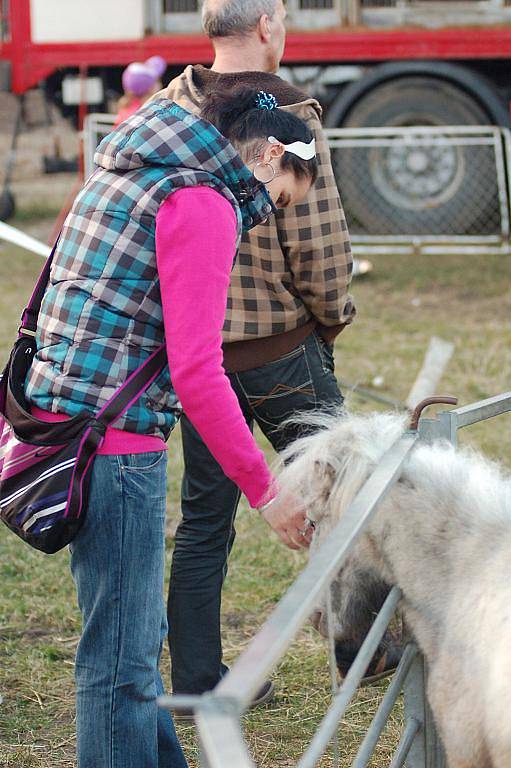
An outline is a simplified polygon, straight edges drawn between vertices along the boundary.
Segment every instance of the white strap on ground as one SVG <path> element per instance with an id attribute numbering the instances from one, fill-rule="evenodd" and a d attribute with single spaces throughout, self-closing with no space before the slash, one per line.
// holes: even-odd
<path id="1" fill-rule="evenodd" d="M 51 248 L 42 242 L 24 233 L 20 230 L 3 222 L 0 222 L 0 239 L 9 242 L 43 257 L 47 258 L 50 254 Z"/>

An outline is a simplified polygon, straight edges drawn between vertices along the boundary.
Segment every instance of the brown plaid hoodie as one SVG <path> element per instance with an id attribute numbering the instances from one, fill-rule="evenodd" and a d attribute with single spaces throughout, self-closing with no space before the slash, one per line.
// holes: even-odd
<path id="1" fill-rule="evenodd" d="M 331 164 L 329 148 L 320 123 L 321 108 L 318 102 L 287 83 L 276 75 L 262 72 L 216 73 L 202 66 L 190 66 L 161 93 L 192 112 L 198 112 L 204 95 L 207 91 L 218 87 L 227 90 L 241 84 L 273 93 L 281 107 L 292 112 L 305 121 L 316 137 L 319 169 L 318 180 L 302 203 L 294 207 L 280 211 L 266 223 L 258 226 L 243 236 L 237 261 L 232 273 L 224 329 L 224 366 L 229 372 L 243 371 L 276 359 L 294 348 L 315 328 L 327 341 L 331 341 L 354 318 L 356 310 L 352 298 L 347 291 L 351 279 L 352 258 L 348 231 Z"/>

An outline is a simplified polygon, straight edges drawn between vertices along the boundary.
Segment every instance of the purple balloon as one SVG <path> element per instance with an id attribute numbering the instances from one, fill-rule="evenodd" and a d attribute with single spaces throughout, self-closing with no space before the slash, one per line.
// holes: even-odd
<path id="1" fill-rule="evenodd" d="M 122 75 L 122 84 L 125 91 L 129 91 L 137 96 L 142 96 L 148 92 L 158 78 L 150 68 L 146 64 L 138 62 L 133 62 L 127 66 Z"/>

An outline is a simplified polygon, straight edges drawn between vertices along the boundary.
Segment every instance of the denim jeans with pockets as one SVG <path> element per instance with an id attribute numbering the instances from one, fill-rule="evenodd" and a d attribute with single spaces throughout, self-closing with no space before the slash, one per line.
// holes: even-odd
<path id="1" fill-rule="evenodd" d="M 183 416 L 181 422 L 185 467 L 182 489 L 182 520 L 177 529 L 172 564 L 168 604 L 169 638 L 172 663 L 172 686 L 175 693 L 201 693 L 214 687 L 226 669 L 222 662 L 220 615 L 222 586 L 227 570 L 227 560 L 235 538 L 234 520 L 240 495 L 238 488 L 227 478 L 187 418 Z M 289 444 L 304 429 L 294 425 L 281 426 L 283 421 L 295 413 L 313 409 L 339 407 L 343 400 L 335 376 L 332 350 L 314 331 L 297 347 L 279 359 L 248 371 L 228 375 L 248 424 L 252 427 L 255 421 L 277 451 Z"/>
<path id="2" fill-rule="evenodd" d="M 187 764 L 177 739 L 170 713 L 157 708 L 156 697 L 164 691 L 158 665 L 163 640 L 168 632 L 163 599 L 166 474 L 166 452 L 96 457 L 84 525 L 71 545 L 71 566 L 83 619 L 83 633 L 78 646 L 75 672 L 77 692 L 77 736 L 78 768 L 186 768 Z"/>

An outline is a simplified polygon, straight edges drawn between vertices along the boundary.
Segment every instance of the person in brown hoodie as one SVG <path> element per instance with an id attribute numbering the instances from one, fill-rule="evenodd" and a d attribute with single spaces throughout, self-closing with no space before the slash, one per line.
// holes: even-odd
<path id="1" fill-rule="evenodd" d="M 302 118 L 315 135 L 319 171 L 318 180 L 300 206 L 288 207 L 285 199 L 276 203 L 281 212 L 243 237 L 231 278 L 223 336 L 224 366 L 249 425 L 258 424 L 277 452 L 300 434 L 300 426 L 283 423 L 293 414 L 318 408 L 340 408 L 343 401 L 334 372 L 333 340 L 355 318 L 355 305 L 348 291 L 353 268 L 348 230 L 332 168 L 327 141 L 321 126 L 321 104 L 274 74 L 283 54 L 285 42 L 285 10 L 282 0 L 203 0 L 203 25 L 214 46 L 215 58 L 211 69 L 191 64 L 159 94 L 197 114 L 206 94 L 216 90 L 224 92 L 243 84 L 273 96 L 280 107 Z M 213 688 L 228 669 L 222 662 L 220 614 L 222 584 L 227 571 L 227 560 L 235 538 L 234 521 L 240 493 L 234 484 L 225 476 L 184 413 L 181 424 L 185 468 L 181 496 L 182 519 L 176 531 L 168 604 L 173 693 L 200 694 Z M 348 668 L 357 649 L 337 647 L 337 660 L 342 674 Z M 263 703 L 273 697 L 274 683 L 266 681 L 252 705 Z M 388 672 L 388 654 L 382 651 L 373 663 Z"/>

